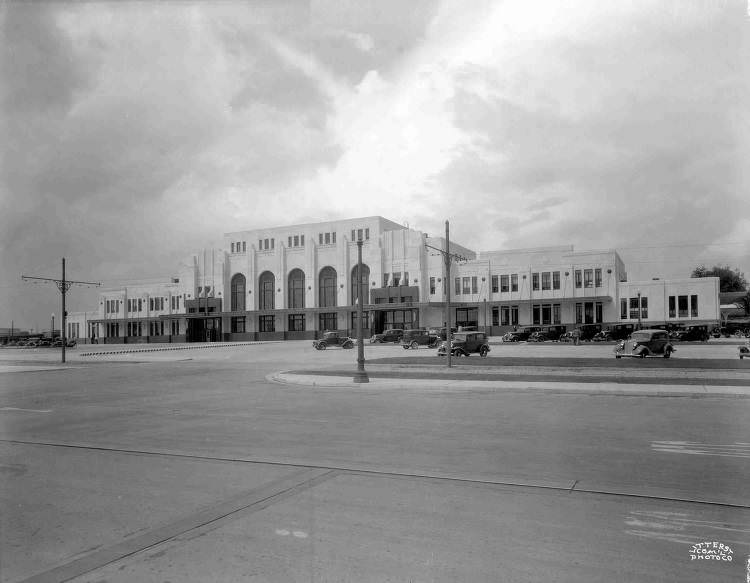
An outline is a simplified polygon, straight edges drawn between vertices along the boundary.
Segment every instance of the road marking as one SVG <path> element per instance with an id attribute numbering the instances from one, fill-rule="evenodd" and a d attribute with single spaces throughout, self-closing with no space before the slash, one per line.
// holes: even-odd
<path id="1" fill-rule="evenodd" d="M 0 407 L 0 411 L 19 411 L 24 412 L 45 413 L 49 413 L 53 410 L 43 410 L 31 409 L 11 407 Z"/>
<path id="2" fill-rule="evenodd" d="M 732 444 L 710 444 L 682 441 L 657 441 L 651 443 L 651 447 L 656 451 L 668 453 L 678 453 L 694 455 L 706 455 L 726 457 L 731 457 L 750 458 L 750 444 L 739 442 Z"/>

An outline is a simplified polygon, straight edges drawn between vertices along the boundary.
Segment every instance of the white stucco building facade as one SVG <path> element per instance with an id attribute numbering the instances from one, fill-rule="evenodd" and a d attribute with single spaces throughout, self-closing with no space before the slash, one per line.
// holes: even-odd
<path id="1" fill-rule="evenodd" d="M 443 253 L 445 240 L 376 216 L 225 233 L 221 249 L 204 249 L 184 259 L 172 274 L 159 280 L 139 281 L 101 292 L 95 311 L 69 315 L 69 324 L 76 324 L 79 337 L 110 343 L 224 341 L 313 338 L 329 328 L 355 333 L 356 324 L 357 239 L 361 239 L 364 324 L 366 336 L 393 327 L 403 328 L 441 326 L 445 321 L 446 302 L 450 285 L 450 317 L 452 325 L 478 326 L 494 336 L 523 325 L 565 325 L 570 329 L 584 323 L 610 324 L 640 321 L 642 325 L 662 325 L 670 322 L 715 324 L 719 319 L 718 278 L 631 281 L 616 250 L 576 250 L 571 246 L 476 252 L 451 241 L 450 252 L 456 255 L 447 278 Z"/>

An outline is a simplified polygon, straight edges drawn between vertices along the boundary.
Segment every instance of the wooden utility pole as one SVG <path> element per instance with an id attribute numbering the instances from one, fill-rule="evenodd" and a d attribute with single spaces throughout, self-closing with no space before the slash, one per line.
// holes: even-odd
<path id="1" fill-rule="evenodd" d="M 61 293 L 62 303 L 62 312 L 61 327 L 62 345 L 61 360 L 64 364 L 66 360 L 65 354 L 66 344 L 66 321 L 67 317 L 66 306 L 66 294 L 72 285 L 80 285 L 100 287 L 101 283 L 97 282 L 72 281 L 66 280 L 65 263 L 65 258 L 62 258 L 62 279 L 57 279 L 53 278 L 28 276 L 22 275 L 22 280 L 35 282 L 39 281 L 54 282 Z M 54 336 L 54 330 L 52 330 L 50 335 Z"/>

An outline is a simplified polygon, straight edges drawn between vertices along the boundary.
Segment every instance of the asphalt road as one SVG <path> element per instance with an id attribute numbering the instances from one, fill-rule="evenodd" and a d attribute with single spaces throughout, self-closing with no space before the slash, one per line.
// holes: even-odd
<path id="1" fill-rule="evenodd" d="M 316 351 L 302 342 L 82 357 L 80 348 L 69 352 L 65 367 L 49 351 L 1 351 L 0 356 L 0 581 L 125 581 L 744 581 L 750 541 L 750 398 L 582 395 L 520 390 L 453 390 L 449 384 L 424 391 L 404 383 L 403 390 L 363 385 L 355 388 L 276 384 L 267 377 L 280 369 L 353 367 L 356 351 Z M 693 544 L 709 541 L 730 547 L 732 561 L 692 559 Z M 584 347 L 575 354 L 582 366 L 601 366 L 605 347 Z M 706 345 L 683 351 L 717 361 L 735 347 Z M 552 349 L 515 346 L 507 356 L 541 356 L 554 368 Z M 399 347 L 366 347 L 370 362 L 405 356 Z M 669 361 L 670 371 L 690 370 L 689 354 L 682 368 Z M 410 356 L 430 359 L 426 350 Z"/>

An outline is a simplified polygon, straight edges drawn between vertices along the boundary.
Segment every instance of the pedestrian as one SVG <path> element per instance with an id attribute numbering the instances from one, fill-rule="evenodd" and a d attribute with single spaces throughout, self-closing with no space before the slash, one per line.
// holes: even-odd
<path id="1" fill-rule="evenodd" d="M 577 328 L 572 331 L 573 342 L 575 346 L 579 344 L 580 336 L 580 330 Z"/>

